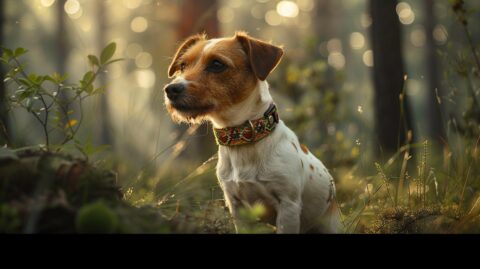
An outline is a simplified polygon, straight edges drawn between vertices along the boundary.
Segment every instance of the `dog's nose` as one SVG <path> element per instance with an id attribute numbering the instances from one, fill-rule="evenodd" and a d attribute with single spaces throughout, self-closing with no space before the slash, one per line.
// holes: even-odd
<path id="1" fill-rule="evenodd" d="M 174 100 L 178 98 L 185 89 L 185 87 L 183 83 L 173 83 L 175 84 L 170 84 L 166 86 L 165 91 L 169 99 Z"/>

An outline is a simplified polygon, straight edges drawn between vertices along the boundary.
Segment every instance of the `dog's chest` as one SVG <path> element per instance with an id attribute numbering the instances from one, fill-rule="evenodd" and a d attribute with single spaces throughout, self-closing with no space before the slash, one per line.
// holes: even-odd
<path id="1" fill-rule="evenodd" d="M 245 202 L 252 204 L 258 201 L 268 201 L 272 199 L 272 192 L 271 187 L 268 183 L 272 173 L 269 168 L 269 161 L 263 153 L 261 148 L 245 147 L 240 150 L 229 148 L 219 152 L 220 157 L 217 168 L 217 175 L 221 185 L 227 194 Z"/>
<path id="2" fill-rule="evenodd" d="M 233 181 L 233 182 L 256 181 L 259 176 L 259 172 L 263 170 L 261 166 L 263 161 L 260 161 L 258 156 L 249 150 L 242 152 L 228 149 L 228 152 L 220 152 L 220 156 L 218 165 L 217 170 L 217 177 L 224 182 Z"/>

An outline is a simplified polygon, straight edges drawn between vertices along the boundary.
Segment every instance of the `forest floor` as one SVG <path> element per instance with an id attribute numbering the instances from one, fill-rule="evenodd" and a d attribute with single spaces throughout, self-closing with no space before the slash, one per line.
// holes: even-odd
<path id="1" fill-rule="evenodd" d="M 223 234 L 235 232 L 232 220 L 225 205 L 214 174 L 216 160 L 212 159 L 191 171 L 194 171 L 178 181 L 178 175 L 166 176 L 161 180 L 154 176 L 143 176 L 132 184 L 119 185 L 116 174 L 111 171 L 97 167 L 83 160 L 66 155 L 32 150 L 11 150 L 4 148 L 0 151 L 0 168 L 2 192 L 0 196 L 0 233 L 206 233 Z M 381 168 L 376 176 L 357 178 L 353 181 L 349 172 L 336 171 L 338 190 L 337 201 L 341 205 L 346 233 L 480 233 L 480 202 L 477 194 L 467 195 L 470 186 L 463 186 L 463 196 L 456 203 L 452 200 L 433 202 L 426 186 L 431 184 L 411 186 L 407 200 L 400 199 L 395 203 L 392 193 L 397 191 L 387 183 L 388 177 Z M 256 221 L 263 214 L 263 209 L 260 205 L 240 212 L 248 224 L 241 233 L 275 233 L 275 227 Z M 461 200 L 465 207 L 459 206 Z"/>

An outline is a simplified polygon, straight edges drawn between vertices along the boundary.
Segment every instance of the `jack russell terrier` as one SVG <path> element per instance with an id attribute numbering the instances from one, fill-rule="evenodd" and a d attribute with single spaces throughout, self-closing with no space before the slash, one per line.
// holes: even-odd
<path id="1" fill-rule="evenodd" d="M 187 39 L 179 48 L 168 70 L 169 77 L 174 79 L 164 88 L 166 108 L 174 121 L 197 124 L 207 120 L 213 124 L 214 132 L 219 149 L 219 158 L 217 166 L 217 176 L 225 197 L 226 204 L 233 217 L 236 231 L 242 226 L 238 209 L 260 203 L 266 208 L 262 220 L 276 226 L 276 233 L 339 233 L 342 227 L 340 211 L 335 200 L 335 188 L 333 179 L 325 167 L 304 145 L 300 144 L 296 135 L 279 119 L 276 107 L 269 92 L 269 87 L 266 78 L 279 63 L 283 54 L 282 48 L 251 37 L 243 32 L 238 32 L 230 38 L 207 39 L 205 35 L 195 35 Z"/>

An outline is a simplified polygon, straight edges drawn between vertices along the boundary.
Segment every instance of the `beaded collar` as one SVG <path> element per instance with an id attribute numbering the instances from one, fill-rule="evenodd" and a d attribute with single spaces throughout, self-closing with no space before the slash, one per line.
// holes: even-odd
<path id="1" fill-rule="evenodd" d="M 219 128 L 221 129 L 213 128 L 213 129 L 217 144 L 225 146 L 235 146 L 255 143 L 256 142 L 266 137 L 272 133 L 279 121 L 277 110 L 275 104 L 272 103 L 264 114 L 264 117 L 254 120 L 249 120 L 241 125 L 233 127 Z"/>

